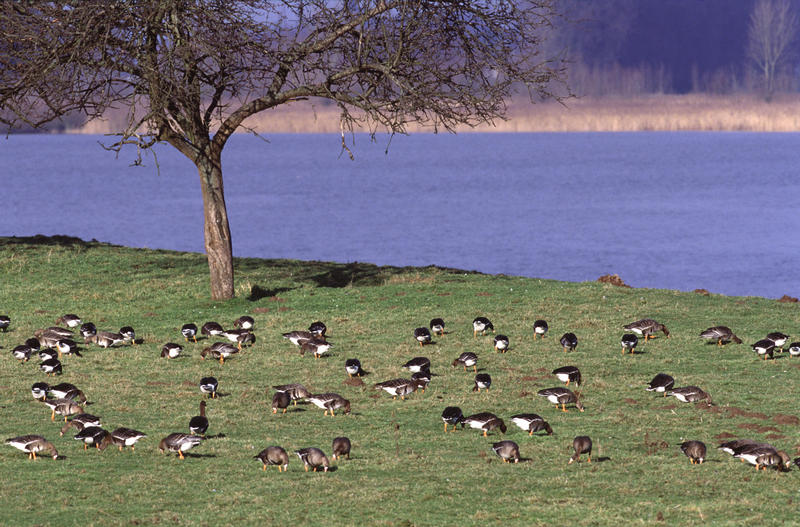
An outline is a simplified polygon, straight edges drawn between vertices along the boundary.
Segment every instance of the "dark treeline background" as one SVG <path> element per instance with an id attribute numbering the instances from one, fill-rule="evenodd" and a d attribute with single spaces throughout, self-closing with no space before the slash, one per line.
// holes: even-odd
<path id="1" fill-rule="evenodd" d="M 749 19 L 757 0 L 556 0 L 564 19 L 555 29 L 550 41 L 550 53 L 563 49 L 570 62 L 570 85 L 575 93 L 583 95 L 628 95 L 644 93 L 684 93 L 701 92 L 719 94 L 758 91 L 760 83 L 759 73 L 747 55 Z M 798 55 L 795 51 L 777 73 L 777 91 L 797 91 L 800 84 L 795 66 Z M 800 0 L 789 0 L 795 12 L 800 12 Z M 790 49 L 797 50 L 799 43 L 795 40 Z"/>

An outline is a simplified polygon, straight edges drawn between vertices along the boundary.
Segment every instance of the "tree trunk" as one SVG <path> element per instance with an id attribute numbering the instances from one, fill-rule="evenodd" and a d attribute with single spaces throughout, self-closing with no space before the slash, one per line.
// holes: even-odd
<path id="1" fill-rule="evenodd" d="M 200 155 L 195 161 L 201 182 L 204 210 L 204 225 L 205 245 L 210 274 L 211 297 L 215 300 L 220 300 L 234 298 L 234 275 L 231 237 L 224 195 L 221 162 L 221 154 L 217 152 L 212 152 L 207 155 Z"/>

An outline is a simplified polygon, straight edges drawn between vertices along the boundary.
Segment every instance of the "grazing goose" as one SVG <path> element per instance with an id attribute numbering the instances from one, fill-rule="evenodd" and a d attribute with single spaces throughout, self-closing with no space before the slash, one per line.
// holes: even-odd
<path id="1" fill-rule="evenodd" d="M 49 384 L 42 382 L 37 382 L 32 385 L 31 391 L 33 398 L 42 401 L 46 399 L 49 388 Z"/>
<path id="2" fill-rule="evenodd" d="M 555 369 L 550 373 L 554 374 L 560 381 L 565 382 L 567 387 L 571 382 L 579 386 L 582 380 L 580 371 L 577 367 L 573 366 L 566 366 Z"/>
<path id="3" fill-rule="evenodd" d="M 548 324 L 545 320 L 540 319 L 535 321 L 533 326 L 534 340 L 536 340 L 538 336 L 543 339 L 549 329 Z"/>
<path id="4" fill-rule="evenodd" d="M 789 335 L 784 334 L 780 332 L 770 332 L 766 337 L 766 339 L 771 340 L 774 344 L 775 348 L 778 348 L 778 351 L 782 353 L 783 351 L 783 346 L 789 338 Z"/>
<path id="5" fill-rule="evenodd" d="M 792 357 L 800 356 L 800 342 L 794 342 L 789 345 L 788 351 Z"/>
<path id="6" fill-rule="evenodd" d="M 706 455 L 706 445 L 700 441 L 688 441 L 682 443 L 680 446 L 681 451 L 689 458 L 691 464 L 702 464 Z"/>
<path id="7" fill-rule="evenodd" d="M 564 352 L 571 351 L 575 351 L 578 344 L 578 339 L 574 333 L 568 332 L 561 336 L 560 343 L 564 351 Z"/>
<path id="8" fill-rule="evenodd" d="M 414 329 L 413 334 L 414 338 L 419 342 L 420 347 L 430 343 L 432 339 L 431 333 L 429 329 L 425 327 L 419 327 Z"/>
<path id="9" fill-rule="evenodd" d="M 222 335 L 224 331 L 223 327 L 219 323 L 212 321 L 204 323 L 200 330 L 202 335 L 209 337 Z"/>
<path id="10" fill-rule="evenodd" d="M 54 460 L 58 458 L 58 453 L 53 444 L 46 440 L 43 436 L 37 435 L 24 435 L 17 437 L 8 439 L 4 442 L 15 448 L 28 454 L 29 459 L 36 460 L 36 454 L 40 452 L 47 452 Z"/>
<path id="11" fill-rule="evenodd" d="M 62 364 L 58 359 L 54 358 L 49 359 L 45 360 L 39 365 L 39 369 L 45 373 L 49 376 L 53 376 L 62 374 Z"/>
<path id="12" fill-rule="evenodd" d="M 415 383 L 418 389 L 423 393 L 424 393 L 431 379 L 431 374 L 429 370 L 421 370 L 421 371 L 413 373 L 411 377 L 411 381 Z"/>
<path id="13" fill-rule="evenodd" d="M 402 367 L 408 369 L 410 372 L 415 373 L 426 370 L 430 369 L 431 362 L 429 358 L 425 357 L 415 357 L 405 363 Z"/>
<path id="14" fill-rule="evenodd" d="M 485 335 L 488 330 L 494 333 L 494 329 L 493 325 L 489 319 L 485 317 L 476 317 L 473 321 L 473 335 L 475 338 L 479 332 L 481 335 Z"/>
<path id="15" fill-rule="evenodd" d="M 196 324 L 192 323 L 186 323 L 181 328 L 181 333 L 187 343 L 191 339 L 196 343 L 197 341 L 196 336 L 198 329 Z"/>
<path id="16" fill-rule="evenodd" d="M 518 427 L 523 430 L 528 432 L 530 436 L 539 431 L 544 430 L 548 436 L 553 433 L 551 426 L 540 415 L 531 413 L 532 414 L 518 414 L 511 417 L 511 421 Z"/>
<path id="17" fill-rule="evenodd" d="M 332 459 L 335 460 L 339 459 L 343 455 L 347 457 L 348 461 L 350 459 L 351 441 L 346 437 L 335 437 L 332 442 Z"/>
<path id="18" fill-rule="evenodd" d="M 464 352 L 459 355 L 459 357 L 452 362 L 452 367 L 457 367 L 459 364 L 463 366 L 465 372 L 467 367 L 473 367 L 475 372 L 477 373 L 477 365 L 478 357 L 475 353 L 471 352 Z"/>
<path id="19" fill-rule="evenodd" d="M 208 429 L 209 425 L 209 421 L 206 415 L 206 408 L 207 404 L 205 400 L 200 401 L 200 414 L 191 418 L 189 422 L 189 430 L 191 434 L 204 436 Z"/>
<path id="20" fill-rule="evenodd" d="M 509 338 L 504 335 L 496 335 L 494 338 L 494 348 L 497 352 L 504 353 L 509 350 Z"/>
<path id="21" fill-rule="evenodd" d="M 200 444 L 203 440 L 203 438 L 199 436 L 182 433 L 172 433 L 161 440 L 158 448 L 162 454 L 168 451 L 171 452 L 177 452 L 180 459 L 184 459 L 183 453 Z"/>
<path id="22" fill-rule="evenodd" d="M 262 470 L 266 471 L 267 466 L 277 465 L 279 472 L 288 471 L 289 458 L 286 450 L 279 446 L 270 446 L 260 452 L 254 458 L 260 460 L 263 465 Z"/>
<path id="23" fill-rule="evenodd" d="M 725 326 L 715 326 L 707 329 L 700 333 L 700 337 L 709 340 L 716 340 L 719 347 L 726 343 L 732 341 L 738 344 L 742 344 L 742 340 L 735 335 L 729 327 Z"/>
<path id="24" fill-rule="evenodd" d="M 221 334 L 231 342 L 235 343 L 240 351 L 242 347 L 244 345 L 250 344 L 255 342 L 255 338 L 251 331 L 246 329 L 234 329 L 230 330 L 226 330 Z"/>
<path id="25" fill-rule="evenodd" d="M 200 392 L 204 394 L 208 394 L 210 398 L 216 398 L 216 394 L 218 387 L 218 380 L 215 378 L 210 376 L 208 377 L 201 378 L 199 385 Z"/>
<path id="26" fill-rule="evenodd" d="M 59 356 L 57 350 L 50 348 L 44 348 L 40 350 L 38 354 L 41 361 L 53 360 L 57 360 Z"/>
<path id="27" fill-rule="evenodd" d="M 68 416 L 84 413 L 82 406 L 76 402 L 70 399 L 57 399 L 46 399 L 42 402 L 51 409 L 51 420 L 53 422 L 56 414 L 64 416 L 64 422 L 66 422 Z"/>
<path id="28" fill-rule="evenodd" d="M 717 448 L 733 456 L 738 452 L 742 451 L 749 447 L 756 446 L 771 446 L 767 443 L 759 442 L 751 439 L 737 439 L 722 443 Z"/>
<path id="29" fill-rule="evenodd" d="M 292 383 L 290 384 L 273 386 L 272 388 L 280 392 L 284 392 L 288 393 L 295 406 L 297 404 L 297 400 L 306 398 L 311 395 L 307 388 L 304 385 L 296 383 Z"/>
<path id="30" fill-rule="evenodd" d="M 351 406 L 350 401 L 335 393 L 322 393 L 324 394 L 311 395 L 307 397 L 309 401 L 318 407 L 325 410 L 324 415 L 327 415 L 329 411 L 331 416 L 334 416 L 334 410 L 341 408 L 343 408 L 345 414 L 349 414 L 351 410 Z"/>
<path id="31" fill-rule="evenodd" d="M 288 407 L 291 399 L 288 393 L 279 391 L 274 394 L 272 401 L 272 413 L 276 414 L 279 409 L 282 409 L 282 413 L 286 413 Z"/>
<path id="32" fill-rule="evenodd" d="M 161 355 L 162 358 L 174 359 L 180 356 L 183 350 L 182 346 L 178 344 L 174 343 L 167 343 L 162 346 Z"/>
<path id="33" fill-rule="evenodd" d="M 296 346 L 300 346 L 304 343 L 312 340 L 317 338 L 314 334 L 309 331 L 290 331 L 292 332 L 283 333 L 282 336 Z"/>
<path id="34" fill-rule="evenodd" d="M 87 426 L 77 434 L 74 437 L 75 440 L 83 441 L 84 445 L 84 450 L 87 450 L 88 446 L 92 445 L 99 450 L 101 450 L 100 443 L 104 441 L 109 434 L 107 430 L 97 426 Z"/>
<path id="35" fill-rule="evenodd" d="M 60 399 L 67 399 L 79 402 L 81 404 L 86 403 L 87 399 L 84 393 L 74 385 L 70 383 L 61 383 L 54 386 L 49 386 L 48 389 L 49 394 L 54 397 Z"/>
<path id="36" fill-rule="evenodd" d="M 79 326 L 82 324 L 82 320 L 77 315 L 73 314 L 65 314 L 57 319 L 54 323 L 58 325 L 63 324 L 70 328 L 74 328 Z"/>
<path id="37" fill-rule="evenodd" d="M 779 470 L 784 470 L 790 467 L 791 461 L 787 454 L 783 451 L 779 451 L 769 444 L 757 444 L 753 445 L 745 446 L 735 450 L 734 457 L 754 465 L 758 471 L 763 467 L 765 471 L 768 466 L 778 466 Z"/>
<path id="38" fill-rule="evenodd" d="M 79 329 L 81 336 L 85 341 L 97 333 L 97 329 L 94 323 L 88 322 L 81 325 Z"/>
<path id="39" fill-rule="evenodd" d="M 24 344 L 25 345 L 29 347 L 35 352 L 39 351 L 41 347 L 41 345 L 38 339 L 36 338 L 27 338 Z"/>
<path id="40" fill-rule="evenodd" d="M 447 432 L 448 424 L 452 425 L 453 432 L 456 428 L 456 425 L 461 424 L 463 430 L 464 422 L 464 418 L 462 410 L 458 407 L 453 406 L 449 406 L 444 409 L 441 415 L 442 420 L 444 424 L 444 431 Z"/>
<path id="41" fill-rule="evenodd" d="M 702 401 L 706 401 L 709 406 L 713 404 L 710 395 L 694 385 L 685 387 L 674 388 L 666 393 L 666 395 L 670 395 L 682 402 L 692 403 Z"/>
<path id="42" fill-rule="evenodd" d="M 575 404 L 576 408 L 581 412 L 584 412 L 584 407 L 578 396 L 569 389 L 561 387 L 539 390 L 537 395 L 545 397 L 552 403 L 556 405 L 556 409 L 560 403 L 562 407 L 562 411 L 567 413 L 566 406 L 568 404 Z"/>
<path id="43" fill-rule="evenodd" d="M 475 392 L 475 391 L 480 392 L 481 389 L 486 389 L 487 393 L 488 392 L 492 382 L 491 378 L 489 374 L 482 373 L 476 375 L 474 381 L 474 385 L 472 391 Z"/>
<path id="44" fill-rule="evenodd" d="M 754 351 L 765 360 L 767 360 L 767 358 L 772 359 L 775 346 L 774 340 L 766 339 L 762 339 L 753 344 L 752 347 L 753 351 Z"/>
<path id="45" fill-rule="evenodd" d="M 569 460 L 568 465 L 576 461 L 580 464 L 580 455 L 585 453 L 587 454 L 588 462 L 591 463 L 592 440 L 587 436 L 576 436 L 573 441 L 573 445 L 574 453 Z"/>
<path id="46" fill-rule="evenodd" d="M 234 327 L 249 331 L 253 329 L 255 324 L 254 318 L 246 315 L 240 317 L 234 321 Z"/>
<path id="47" fill-rule="evenodd" d="M 444 335 L 445 323 L 442 318 L 433 318 L 430 322 L 429 326 L 430 330 L 433 334 L 441 335 L 440 336 Z"/>
<path id="48" fill-rule="evenodd" d="M 229 358 L 235 354 L 239 353 L 239 348 L 230 344 L 223 342 L 216 342 L 209 347 L 204 348 L 200 355 L 203 360 L 207 357 L 215 360 L 219 360 L 220 364 L 224 364 L 225 359 Z"/>
<path id="49" fill-rule="evenodd" d="M 119 451 L 123 451 L 123 447 L 130 447 L 132 451 L 135 451 L 135 445 L 139 440 L 148 437 L 144 433 L 128 428 L 120 427 L 111 432 L 109 436 L 111 445 L 112 444 L 118 447 Z M 98 448 L 102 450 L 108 446 L 108 442 L 102 442 Z"/>
<path id="50" fill-rule="evenodd" d="M 403 401 L 406 396 L 414 392 L 417 388 L 417 383 L 409 379 L 398 378 L 377 383 L 373 385 L 373 388 L 377 390 L 383 390 L 390 394 L 395 400 L 399 395 Z"/>
<path id="51" fill-rule="evenodd" d="M 362 368 L 359 359 L 355 358 L 345 360 L 345 370 L 349 377 L 353 377 L 355 375 L 360 377 L 362 374 Z"/>
<path id="52" fill-rule="evenodd" d="M 27 362 L 34 350 L 29 346 L 23 344 L 15 347 L 11 352 L 14 358 L 22 362 Z"/>
<path id="53" fill-rule="evenodd" d="M 321 321 L 317 321 L 310 324 L 308 331 L 312 333 L 315 337 L 320 338 L 324 338 L 326 335 L 327 328 L 325 324 Z"/>
<path id="54" fill-rule="evenodd" d="M 86 413 L 82 413 L 73 416 L 70 420 L 63 425 L 60 431 L 60 436 L 62 436 L 72 427 L 76 428 L 80 433 L 84 428 L 92 426 L 99 427 L 101 426 L 99 417 Z"/>
<path id="55" fill-rule="evenodd" d="M 623 326 L 623 328 L 632 331 L 638 335 L 645 337 L 645 342 L 653 337 L 655 332 L 662 331 L 667 338 L 669 338 L 669 331 L 664 325 L 652 319 L 645 318 Z"/>
<path id="56" fill-rule="evenodd" d="M 86 344 L 92 343 L 97 345 L 102 348 L 107 348 L 116 346 L 124 342 L 125 338 L 120 333 L 116 333 L 105 331 L 99 331 L 94 335 L 85 340 Z"/>
<path id="57" fill-rule="evenodd" d="M 39 329 L 34 332 L 34 336 L 38 341 L 40 346 L 46 348 L 55 348 L 58 341 L 62 339 L 69 338 L 73 336 L 71 331 L 67 330 L 62 330 L 69 333 L 65 334 L 56 330 L 56 328 L 47 328 L 48 329 Z M 58 329 L 64 329 L 62 328 L 57 328 Z"/>
<path id="58" fill-rule="evenodd" d="M 487 412 L 481 412 L 483 413 L 474 414 L 462 419 L 462 423 L 467 425 L 475 429 L 479 429 L 483 431 L 483 436 L 486 437 L 488 432 L 496 428 L 500 429 L 502 433 L 505 433 L 507 429 L 502 419 L 491 413 Z"/>
<path id="59" fill-rule="evenodd" d="M 10 324 L 11 320 L 9 316 L 5 315 L 0 315 L 0 329 L 4 332 L 6 332 Z M 24 436 L 22 437 L 26 437 L 28 436 Z"/>
<path id="60" fill-rule="evenodd" d="M 303 355 L 307 352 L 313 353 L 315 359 L 317 359 L 329 351 L 332 346 L 329 342 L 315 337 L 314 339 L 303 342 L 300 346 L 300 354 Z"/>
<path id="61" fill-rule="evenodd" d="M 513 441 L 505 440 L 492 444 L 492 450 L 505 462 L 509 462 L 518 463 L 520 459 L 519 446 Z"/>
<path id="62" fill-rule="evenodd" d="M 75 334 L 72 330 L 58 326 L 52 326 L 41 330 L 42 334 L 55 335 L 59 336 L 61 338 L 70 338 Z M 39 336 L 36 331 L 33 336 Z"/>
<path id="63" fill-rule="evenodd" d="M 624 334 L 621 338 L 622 355 L 628 351 L 633 354 L 638 343 L 638 338 L 635 334 L 629 333 L 631 334 Z"/>
<path id="64" fill-rule="evenodd" d="M 307 473 L 309 466 L 311 467 L 315 473 L 319 467 L 323 468 L 324 472 L 328 471 L 330 465 L 328 459 L 322 451 L 317 448 L 312 447 L 308 448 L 304 448 L 294 452 L 301 460 L 304 464 L 305 470 Z"/>
<path id="65" fill-rule="evenodd" d="M 135 345 L 136 341 L 135 330 L 130 326 L 125 326 L 119 329 L 119 333 L 123 338 L 124 342 L 129 343 Z"/>
<path id="66" fill-rule="evenodd" d="M 58 352 L 59 358 L 63 355 L 70 355 L 74 354 L 78 356 L 81 356 L 78 350 L 78 346 L 76 342 L 70 339 L 62 339 L 56 342 L 56 348 Z"/>
<path id="67" fill-rule="evenodd" d="M 663 393 L 665 398 L 668 394 L 668 391 L 672 389 L 674 385 L 674 378 L 667 374 L 663 373 L 658 373 L 650 382 L 646 390 L 649 391 L 654 391 L 658 393 Z"/>

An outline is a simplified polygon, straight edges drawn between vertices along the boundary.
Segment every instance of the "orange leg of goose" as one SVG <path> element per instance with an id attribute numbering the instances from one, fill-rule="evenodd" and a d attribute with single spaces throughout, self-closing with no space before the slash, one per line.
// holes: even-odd
<path id="1" fill-rule="evenodd" d="M 182 461 L 184 458 L 184 456 L 181 450 L 178 451 L 179 455 L 179 457 Z"/>
<path id="2" fill-rule="evenodd" d="M 308 465 L 303 466 L 305 467 L 305 471 L 308 472 Z"/>
<path id="3" fill-rule="evenodd" d="M 55 411 L 54 409 L 52 412 L 51 419 L 51 421 L 54 421 Z"/>
<path id="4" fill-rule="evenodd" d="M 124 449 L 123 448 L 121 445 L 118 447 L 120 452 Z M 132 451 L 134 447 L 132 445 Z"/>
<path id="5" fill-rule="evenodd" d="M 267 465 L 265 464 L 263 464 L 262 471 L 266 471 Z M 280 466 L 279 469 L 280 471 Z"/>
<path id="6" fill-rule="evenodd" d="M 474 367 L 474 372 L 477 373 L 477 367 L 476 365 L 472 366 Z"/>
<path id="7" fill-rule="evenodd" d="M 588 463 L 591 463 L 591 455 L 589 455 L 588 458 Z"/>
<path id="8" fill-rule="evenodd" d="M 285 414 L 287 410 L 287 408 L 284 408 L 282 413 L 284 413 Z"/>
<path id="9" fill-rule="evenodd" d="M 566 408 L 565 407 L 565 403 L 562 403 L 562 412 L 567 412 Z"/>
<path id="10" fill-rule="evenodd" d="M 483 436 L 485 437 L 489 437 L 487 435 L 487 430 L 484 430 L 483 432 Z"/>
<path id="11" fill-rule="evenodd" d="M 33 460 L 36 460 L 36 452 L 34 452 L 36 451 L 32 452 Z"/>

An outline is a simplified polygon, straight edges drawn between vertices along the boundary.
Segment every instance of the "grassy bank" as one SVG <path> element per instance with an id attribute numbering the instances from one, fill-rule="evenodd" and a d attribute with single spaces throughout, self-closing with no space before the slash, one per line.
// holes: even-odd
<path id="1" fill-rule="evenodd" d="M 732 436 L 768 440 L 794 457 L 800 448 L 796 399 L 800 361 L 784 355 L 771 362 L 760 362 L 747 345 L 778 329 L 797 337 L 798 306 L 759 298 L 736 298 L 476 274 L 436 268 L 406 269 L 310 262 L 237 259 L 237 298 L 227 302 L 210 302 L 203 255 L 123 248 L 65 238 L 5 239 L 0 239 L 0 311 L 13 319 L 8 333 L 0 333 L 0 376 L 3 438 L 38 432 L 54 442 L 64 459 L 31 461 L 10 446 L 0 445 L 0 469 L 3 475 L 1 525 L 290 525 L 545 525 L 633 525 L 637 524 L 782 525 L 796 518 L 800 472 L 757 471 L 713 449 L 719 441 Z M 47 408 L 31 398 L 30 385 L 46 379 L 33 362 L 19 364 L 8 351 L 68 311 L 107 330 L 132 325 L 142 341 L 136 346 L 105 350 L 89 347 L 81 357 L 65 357 L 62 381 L 77 384 L 89 396 L 88 412 L 101 416 L 106 428 L 131 427 L 149 434 L 134 451 L 86 451 L 68 435 L 61 438 Z M 256 345 L 223 364 L 199 359 L 204 342 L 185 344 L 185 356 L 171 361 L 158 357 L 164 342 L 181 342 L 180 325 L 215 320 L 227 326 L 244 313 L 256 318 Z M 330 454 L 331 439 L 342 434 L 353 440 L 352 459 L 338 462 L 333 473 L 306 473 L 294 455 L 287 473 L 265 472 L 252 456 L 273 443 L 290 450 L 316 445 Z M 201 399 L 196 383 L 209 373 L 219 378 L 221 397 L 208 402 L 209 438 L 183 460 L 158 454 L 158 441 L 170 432 L 186 431 Z M 352 414 L 326 417 L 312 404 L 293 407 L 284 415 L 270 414 L 271 384 L 302 382 L 314 392 L 336 391 L 352 401 Z M 418 354 L 430 357 L 435 375 L 428 390 L 401 401 L 369 389 L 373 383 L 407 375 L 400 365 Z M 583 371 L 585 413 L 556 411 L 536 390 L 560 385 L 549 371 L 570 363 Z M 485 437 L 470 429 L 444 435 L 440 415 L 443 407 L 457 404 L 467 414 L 490 410 L 508 421 L 508 434 Z M 699 385 L 711 394 L 717 406 L 684 404 L 646 392 L 643 387 L 658 371 L 673 374 L 678 385 Z M 326 321 L 333 347 L 331 355 L 315 361 L 281 338 L 281 332 L 306 328 L 314 320 Z M 639 354 L 622 356 L 618 343 L 625 323 L 647 316 L 661 320 L 672 334 L 639 346 Z M 449 367 L 463 350 L 479 353 L 479 367 L 493 377 L 492 392 L 472 393 L 473 373 Z M 471 320 L 483 314 L 512 342 L 508 354 L 493 353 L 491 337 L 473 338 Z M 552 424 L 554 435 L 530 437 L 507 419 L 521 412 L 537 412 Z M 731 326 L 746 344 L 718 348 L 697 338 L 700 331 L 717 323 Z M 421 350 L 410 334 L 436 315 L 446 319 L 448 334 Z M 589 434 L 594 440 L 593 463 L 567 465 L 572 437 Z M 505 438 L 519 443 L 524 463 L 505 465 L 490 451 L 490 443 Z M 708 462 L 693 467 L 676 446 L 686 439 L 703 440 L 709 447 Z M 348 382 L 342 366 L 349 357 L 358 357 L 369 373 L 362 386 Z M 557 338 L 566 331 L 575 331 L 581 343 L 571 356 L 561 351 Z M 536 318 L 547 318 L 551 329 L 545 340 L 533 341 L 531 327 Z"/>

